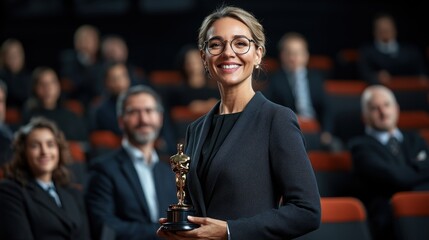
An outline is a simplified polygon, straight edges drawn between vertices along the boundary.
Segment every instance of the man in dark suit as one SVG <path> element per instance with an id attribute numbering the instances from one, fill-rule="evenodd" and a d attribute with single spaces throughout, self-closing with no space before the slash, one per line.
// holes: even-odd
<path id="1" fill-rule="evenodd" d="M 426 75 L 425 63 L 422 54 L 417 47 L 397 42 L 397 32 L 394 20 L 392 16 L 388 14 L 383 13 L 378 15 L 374 18 L 373 25 L 374 42 L 363 46 L 360 50 L 360 57 L 358 63 L 358 68 L 362 78 L 370 84 L 385 84 L 389 82 L 392 76 L 418 76 L 425 77 Z"/>
<path id="2" fill-rule="evenodd" d="M 103 90 L 102 71 L 102 63 L 99 56 L 99 31 L 95 26 L 89 25 L 82 25 L 74 32 L 74 48 L 65 50 L 60 53 L 60 77 L 66 87 L 65 92 L 66 97 L 80 100 L 86 105 L 92 102 L 96 97 L 100 96 Z"/>
<path id="3" fill-rule="evenodd" d="M 162 125 L 163 115 L 163 108 L 159 96 L 151 88 L 139 85 L 131 88 L 119 96 L 117 106 L 118 122 L 124 133 L 124 137 L 121 148 L 117 151 L 110 155 L 101 157 L 93 160 L 93 164 L 90 170 L 91 175 L 87 191 L 86 199 L 93 236 L 98 239 L 102 234 L 106 229 L 113 230 L 117 239 L 157 239 L 156 232 L 159 226 L 158 217 L 165 217 L 167 208 L 170 204 L 177 203 L 176 193 L 175 178 L 170 166 L 160 159 L 154 147 Z"/>
<path id="4" fill-rule="evenodd" d="M 338 148 L 339 141 L 335 139 L 332 134 L 333 128 L 333 118 L 327 103 L 327 99 L 324 90 L 324 74 L 315 70 L 311 70 L 306 68 L 309 58 L 309 54 L 307 41 L 301 34 L 295 33 L 286 33 L 279 42 L 280 58 L 282 68 L 271 77 L 267 95 L 274 102 L 292 109 L 298 116 L 301 121 L 308 119 L 313 119 L 320 123 L 322 131 L 320 137 L 320 142 L 323 147 L 332 148 Z"/>
<path id="5" fill-rule="evenodd" d="M 370 221 L 376 239 L 392 239 L 389 233 L 393 232 L 391 228 L 392 218 L 389 203 L 391 196 L 395 193 L 401 191 L 424 190 L 429 190 L 429 149 L 423 138 L 416 133 L 404 132 L 398 129 L 397 124 L 399 113 L 399 107 L 391 90 L 381 85 L 375 85 L 367 88 L 364 92 L 361 99 L 363 117 L 366 127 L 366 134 L 355 138 L 350 141 L 350 150 L 352 154 L 355 173 L 362 191 L 360 196 L 367 207 Z"/>

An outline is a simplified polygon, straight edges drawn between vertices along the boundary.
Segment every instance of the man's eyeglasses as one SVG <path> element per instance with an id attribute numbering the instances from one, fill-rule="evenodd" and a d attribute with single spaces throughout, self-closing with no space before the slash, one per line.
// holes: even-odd
<path id="1" fill-rule="evenodd" d="M 235 53 L 239 55 L 245 54 L 249 51 L 251 46 L 251 42 L 255 43 L 255 41 L 246 37 L 242 36 L 238 37 L 237 37 L 230 41 L 230 46 L 234 53 Z M 223 40 L 219 38 L 215 37 L 204 42 L 204 45 L 208 52 L 212 55 L 216 56 L 221 54 L 224 52 L 226 44 L 227 44 L 228 40 Z"/>

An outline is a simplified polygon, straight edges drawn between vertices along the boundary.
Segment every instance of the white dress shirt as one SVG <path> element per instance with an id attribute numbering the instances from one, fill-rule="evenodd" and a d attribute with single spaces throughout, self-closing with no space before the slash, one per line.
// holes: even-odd
<path id="1" fill-rule="evenodd" d="M 130 157 L 137 172 L 144 195 L 149 208 L 151 220 L 153 223 L 158 222 L 159 217 L 158 208 L 158 204 L 153 173 L 153 166 L 160 160 L 155 150 L 152 153 L 150 162 L 146 159 L 144 157 L 143 153 L 138 149 L 130 144 L 125 138 L 122 142 L 122 145 Z"/>

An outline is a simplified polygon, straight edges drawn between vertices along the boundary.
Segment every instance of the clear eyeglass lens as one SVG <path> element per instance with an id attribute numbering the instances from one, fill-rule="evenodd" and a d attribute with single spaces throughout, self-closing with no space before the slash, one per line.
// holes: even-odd
<path id="1" fill-rule="evenodd" d="M 231 41 L 230 45 L 233 51 L 237 54 L 244 54 L 248 52 L 250 48 L 250 40 L 246 38 L 242 37 L 238 37 L 240 38 L 236 38 Z M 210 54 L 214 55 L 218 55 L 222 53 L 225 49 L 225 45 L 227 41 L 223 41 L 219 39 L 213 39 L 208 41 L 207 48 Z"/>

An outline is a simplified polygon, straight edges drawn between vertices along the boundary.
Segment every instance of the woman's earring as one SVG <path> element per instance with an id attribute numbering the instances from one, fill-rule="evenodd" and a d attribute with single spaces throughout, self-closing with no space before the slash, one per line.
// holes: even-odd
<path id="1" fill-rule="evenodd" d="M 255 67 L 257 69 L 261 68 L 260 67 L 260 64 L 256 64 Z"/>

